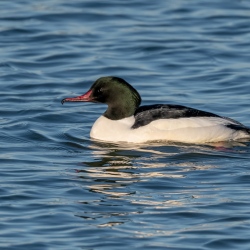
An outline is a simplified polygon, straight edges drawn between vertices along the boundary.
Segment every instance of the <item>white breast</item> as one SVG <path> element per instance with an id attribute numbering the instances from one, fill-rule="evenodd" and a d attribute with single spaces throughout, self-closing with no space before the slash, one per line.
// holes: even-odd
<path id="1" fill-rule="evenodd" d="M 129 135 L 133 134 L 133 130 L 130 129 L 132 125 L 133 125 L 135 120 L 133 116 L 119 120 L 111 120 L 103 116 L 100 116 L 93 125 L 90 134 L 91 137 L 97 139 L 107 141 L 127 141 Z"/>
<path id="2" fill-rule="evenodd" d="M 174 141 L 192 143 L 198 143 L 222 141 L 233 140 L 249 137 L 250 136 L 241 131 L 235 131 L 226 127 L 225 124 L 234 123 L 219 117 L 197 117 L 173 119 L 161 119 L 154 121 L 147 125 L 132 130 L 131 127 L 134 123 L 135 120 L 133 116 L 119 120 L 111 120 L 101 115 L 101 117 L 97 119 L 92 128 L 90 134 L 91 137 L 96 139 L 113 142 L 117 142 L 122 141 L 127 142 L 140 143 L 148 141 L 164 140 L 169 141 Z"/>

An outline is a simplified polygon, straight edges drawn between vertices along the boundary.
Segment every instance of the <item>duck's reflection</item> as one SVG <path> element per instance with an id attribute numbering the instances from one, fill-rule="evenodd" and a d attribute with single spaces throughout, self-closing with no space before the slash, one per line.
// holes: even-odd
<path id="1" fill-rule="evenodd" d="M 120 198 L 124 196 L 133 194 L 137 191 L 127 188 L 133 183 L 145 183 L 153 182 L 153 178 L 156 186 L 158 181 L 154 178 L 159 178 L 160 183 L 163 179 L 170 180 L 184 178 L 186 177 L 186 172 L 195 169 L 205 169 L 213 167 L 209 165 L 201 165 L 187 159 L 196 151 L 202 152 L 205 148 L 202 146 L 195 146 L 191 149 L 186 145 L 177 146 L 174 144 L 167 144 L 153 143 L 145 145 L 131 144 L 108 144 L 96 141 L 93 141 L 89 147 L 92 149 L 92 161 L 82 162 L 84 169 L 78 171 L 80 178 L 88 179 L 91 180 L 89 187 L 90 191 L 104 194 L 114 198 Z"/>
<path id="2" fill-rule="evenodd" d="M 154 214 L 156 217 L 164 211 L 171 209 L 175 211 L 181 211 L 197 200 L 210 199 L 216 199 L 217 189 L 209 186 L 209 178 L 206 179 L 207 171 L 218 167 L 218 165 L 213 165 L 209 160 L 214 156 L 217 161 L 218 155 L 231 154 L 231 152 L 223 149 L 234 150 L 233 146 L 228 144 L 212 145 L 197 145 L 193 146 L 182 144 L 169 144 L 153 143 L 146 145 L 112 144 L 92 141 L 90 145 L 92 155 L 88 157 L 89 161 L 85 161 L 81 163 L 82 168 L 78 170 L 77 175 L 84 183 L 84 188 L 88 189 L 90 196 L 85 199 L 83 196 L 80 202 L 84 207 L 82 212 L 76 215 L 86 220 L 91 220 L 99 227 L 112 227 L 123 224 L 136 218 L 140 214 Z M 210 188 L 206 192 L 206 186 Z M 204 188 L 202 183 L 206 183 Z M 243 148 L 238 145 L 240 150 Z"/>

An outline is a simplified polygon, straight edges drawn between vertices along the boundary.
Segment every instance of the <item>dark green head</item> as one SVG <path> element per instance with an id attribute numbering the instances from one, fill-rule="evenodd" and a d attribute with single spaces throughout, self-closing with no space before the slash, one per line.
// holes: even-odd
<path id="1" fill-rule="evenodd" d="M 117 120 L 134 115 L 135 111 L 139 106 L 141 102 L 140 94 L 128 83 L 124 80 L 117 77 L 110 76 L 108 77 L 101 77 L 95 82 L 87 93 L 81 96 L 73 98 L 67 98 L 62 100 L 62 104 L 66 101 L 72 101 L 95 102 L 106 103 L 108 106 L 108 108 L 104 114 L 104 116 L 108 118 L 113 120 Z"/>

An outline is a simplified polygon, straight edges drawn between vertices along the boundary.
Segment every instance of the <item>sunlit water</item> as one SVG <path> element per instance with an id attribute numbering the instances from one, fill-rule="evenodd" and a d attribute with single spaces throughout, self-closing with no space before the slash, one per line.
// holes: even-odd
<path id="1" fill-rule="evenodd" d="M 141 145 L 101 143 L 90 139 L 89 132 L 93 123 L 105 110 L 105 105 L 72 103 L 62 106 L 60 100 L 65 97 L 83 94 L 98 77 L 109 75 L 119 76 L 131 83 L 142 94 L 143 104 L 164 103 L 181 104 L 228 116 L 250 126 L 250 28 L 249 24 L 250 10 L 250 1 L 205 0 L 135 1 L 56 0 L 16 1 L 4 1 L 0 2 L 0 55 L 1 96 L 0 137 L 1 142 L 0 223 L 0 249 L 162 249 L 195 250 L 203 249 L 250 250 L 250 155 L 249 142 L 225 143 L 218 145 L 200 145 L 153 143 Z"/>

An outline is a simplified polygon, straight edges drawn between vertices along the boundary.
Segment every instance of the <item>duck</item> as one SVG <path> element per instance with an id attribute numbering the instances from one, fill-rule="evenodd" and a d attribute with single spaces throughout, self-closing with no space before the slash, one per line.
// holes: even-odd
<path id="1" fill-rule="evenodd" d="M 85 94 L 75 97 L 64 98 L 61 102 L 63 104 L 66 102 L 84 102 L 103 103 L 107 105 L 107 109 L 94 123 L 90 132 L 90 137 L 94 139 L 109 142 L 145 143 L 151 141 L 162 141 L 188 143 L 205 143 L 231 141 L 245 139 L 250 139 L 250 129 L 239 122 L 230 118 L 217 115 L 213 113 L 181 105 L 167 104 L 159 104 L 140 106 L 141 102 L 141 96 L 135 88 L 123 79 L 115 76 L 107 76 L 97 79 Z"/>

